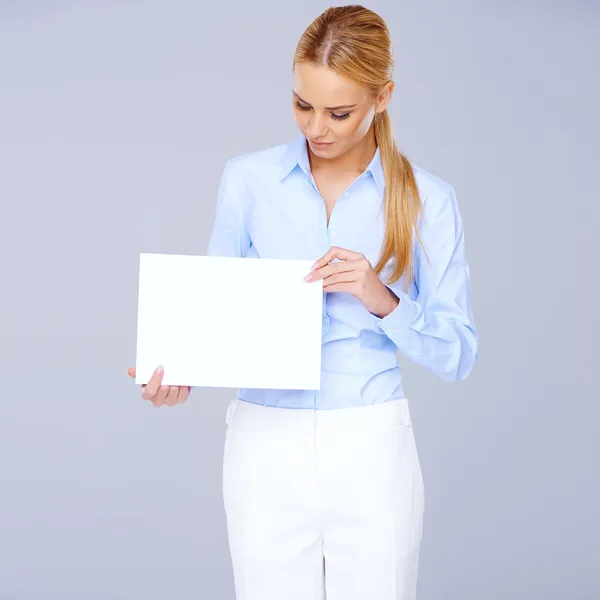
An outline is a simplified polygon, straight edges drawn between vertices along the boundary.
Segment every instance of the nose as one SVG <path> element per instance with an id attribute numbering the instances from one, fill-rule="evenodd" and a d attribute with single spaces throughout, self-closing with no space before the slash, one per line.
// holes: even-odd
<path id="1" fill-rule="evenodd" d="M 327 131 L 325 120 L 326 117 L 314 113 L 311 118 L 307 128 L 307 136 L 312 139 L 318 140 L 326 135 Z"/>

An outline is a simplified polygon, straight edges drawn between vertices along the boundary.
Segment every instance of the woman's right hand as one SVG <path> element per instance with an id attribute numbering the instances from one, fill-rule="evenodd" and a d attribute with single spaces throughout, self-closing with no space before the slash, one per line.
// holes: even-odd
<path id="1" fill-rule="evenodd" d="M 189 396 L 191 390 L 191 386 L 168 386 L 162 385 L 162 379 L 165 371 L 160 367 L 156 369 L 148 383 L 142 385 L 141 395 L 146 400 L 150 400 L 155 407 L 159 407 L 163 405 L 174 406 L 185 401 Z M 135 381 L 136 373 L 136 367 L 127 368 L 127 374 L 131 376 Z"/>

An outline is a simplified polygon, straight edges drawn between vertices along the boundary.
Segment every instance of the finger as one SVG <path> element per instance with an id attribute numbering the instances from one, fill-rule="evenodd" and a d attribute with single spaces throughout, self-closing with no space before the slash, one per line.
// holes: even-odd
<path id="1" fill-rule="evenodd" d="M 165 385 L 161 385 L 158 389 L 155 395 L 150 398 L 152 402 L 155 407 L 159 407 L 166 404 L 166 398 L 169 391 L 169 386 Z"/>
<path id="2" fill-rule="evenodd" d="M 336 258 L 343 260 L 357 260 L 363 257 L 363 255 L 359 253 L 335 246 L 332 246 L 325 255 L 316 261 L 312 266 L 312 270 L 320 268 L 329 263 Z"/>
<path id="3" fill-rule="evenodd" d="M 146 384 L 142 384 L 141 389 L 141 394 L 143 399 L 147 400 L 151 400 L 151 396 L 148 394 L 147 390 L 147 386 Z"/>
<path id="4" fill-rule="evenodd" d="M 335 283 L 329 286 L 326 291 L 329 292 L 345 292 L 353 294 L 357 293 L 356 283 L 354 282 L 349 283 L 343 282 L 345 283 Z"/>
<path id="5" fill-rule="evenodd" d="M 161 385 L 164 374 L 164 368 L 160 365 L 155 371 L 147 385 L 146 392 L 149 397 L 155 396 L 158 390 Z"/>
<path id="6" fill-rule="evenodd" d="M 323 289 L 327 291 L 331 291 L 331 287 L 339 283 L 356 283 L 359 279 L 355 270 L 350 272 L 345 272 L 332 275 L 323 280 Z"/>
<path id="7" fill-rule="evenodd" d="M 188 398 L 191 390 L 190 386 L 182 386 L 180 390 L 177 402 L 180 403 L 185 402 Z"/>
<path id="8" fill-rule="evenodd" d="M 168 390 L 168 386 L 162 386 L 162 377 L 161 375 L 158 386 L 156 388 L 152 388 L 147 384 L 142 384 L 142 398 L 150 400 L 153 398 L 159 393 L 160 393 L 160 389 L 164 387 L 165 395 L 167 390 Z M 154 374 L 153 377 L 154 379 Z"/>
<path id="9" fill-rule="evenodd" d="M 136 369 L 135 367 L 131 367 L 126 370 L 126 373 L 130 376 L 135 379 L 136 375 Z"/>
<path id="10" fill-rule="evenodd" d="M 345 261 L 328 264 L 309 273 L 305 278 L 306 281 L 316 281 L 320 279 L 324 279 L 334 274 L 346 272 L 352 272 L 357 270 L 361 265 L 360 260 L 351 260 L 349 261 Z"/>
<path id="11" fill-rule="evenodd" d="M 169 389 L 165 399 L 165 403 L 169 406 L 174 406 L 177 402 L 181 387 L 177 386 L 170 386 L 170 389 Z"/>

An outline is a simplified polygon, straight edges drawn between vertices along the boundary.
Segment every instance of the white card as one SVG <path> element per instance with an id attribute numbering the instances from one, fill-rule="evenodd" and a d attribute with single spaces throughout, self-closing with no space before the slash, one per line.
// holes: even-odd
<path id="1" fill-rule="evenodd" d="M 310 270 L 313 261 L 296 260 L 244 258 L 140 253 L 137 339 L 136 384 L 147 383 L 158 365 L 164 365 L 163 384 L 217 387 L 320 390 L 323 295 L 322 280 L 308 283 L 302 279 Z"/>

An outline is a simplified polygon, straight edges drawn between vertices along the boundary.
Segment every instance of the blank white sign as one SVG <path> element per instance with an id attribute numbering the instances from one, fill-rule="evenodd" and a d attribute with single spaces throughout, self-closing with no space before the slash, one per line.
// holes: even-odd
<path id="1" fill-rule="evenodd" d="M 322 281 L 306 283 L 303 279 L 310 270 L 313 261 L 294 260 L 218 257 L 140 253 L 137 339 L 136 384 L 147 383 L 158 365 L 164 365 L 163 384 L 217 387 L 320 390 L 323 289 Z"/>

